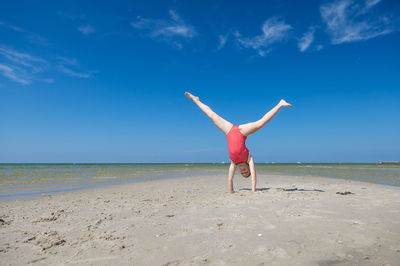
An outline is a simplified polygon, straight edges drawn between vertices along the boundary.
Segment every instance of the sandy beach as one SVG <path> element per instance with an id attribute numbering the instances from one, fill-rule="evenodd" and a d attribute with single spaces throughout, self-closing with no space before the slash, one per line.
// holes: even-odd
<path id="1" fill-rule="evenodd" d="M 227 192 L 227 179 L 225 175 L 210 175 L 132 183 L 20 200 L 0 202 L 0 265 L 48 264 L 59 265 L 398 265 L 400 258 L 400 188 L 368 183 L 325 178 L 273 175 L 258 175 L 258 187 L 262 193 L 254 194 L 250 192 L 251 180 L 236 176 L 234 182 L 237 193 L 232 195 Z"/>

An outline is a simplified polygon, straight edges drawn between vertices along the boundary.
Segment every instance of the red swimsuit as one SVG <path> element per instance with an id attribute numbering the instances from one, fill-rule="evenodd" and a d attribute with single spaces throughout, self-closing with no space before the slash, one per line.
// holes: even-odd
<path id="1" fill-rule="evenodd" d="M 245 143 L 247 136 L 244 136 L 240 131 L 238 127 L 240 127 L 237 125 L 233 125 L 232 127 L 226 136 L 227 136 L 229 155 L 229 156 L 233 163 L 237 164 L 248 161 L 249 152 L 246 146 L 245 147 Z"/>

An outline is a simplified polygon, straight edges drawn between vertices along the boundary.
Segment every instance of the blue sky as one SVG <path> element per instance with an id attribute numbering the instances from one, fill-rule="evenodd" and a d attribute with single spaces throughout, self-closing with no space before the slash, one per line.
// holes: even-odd
<path id="1" fill-rule="evenodd" d="M 257 162 L 371 162 L 400 160 L 400 48 L 400 5 L 398 1 L 380 0 L 353 1 L 150 1 L 1 1 L 0 13 L 0 162 L 229 162 L 226 138 L 198 108 L 183 95 L 189 90 L 223 117 L 235 124 L 255 121 L 272 108 L 283 98 L 294 105 L 293 109 L 282 109 L 265 128 L 248 138 L 247 145 Z"/>

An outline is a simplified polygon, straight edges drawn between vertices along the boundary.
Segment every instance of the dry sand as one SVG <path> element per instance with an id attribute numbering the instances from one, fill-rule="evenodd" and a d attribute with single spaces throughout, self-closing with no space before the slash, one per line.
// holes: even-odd
<path id="1" fill-rule="evenodd" d="M 236 176 L 234 181 L 237 194 L 228 194 L 227 176 L 223 175 L 199 176 L 119 185 L 22 200 L 0 202 L 0 265 L 48 264 L 69 265 L 386 265 L 400 265 L 400 188 L 388 186 L 326 178 L 267 175 L 260 175 L 258 185 L 263 193 L 251 194 L 251 180 Z M 346 191 L 354 193 L 345 195 L 336 193 Z"/>

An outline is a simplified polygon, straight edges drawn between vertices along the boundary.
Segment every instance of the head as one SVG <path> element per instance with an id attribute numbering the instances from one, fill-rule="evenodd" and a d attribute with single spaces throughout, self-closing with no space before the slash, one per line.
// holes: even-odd
<path id="1" fill-rule="evenodd" d="M 242 162 L 244 163 L 240 163 L 239 166 L 240 174 L 241 172 L 242 176 L 246 178 L 250 176 L 250 172 L 249 165 L 247 162 Z"/>

